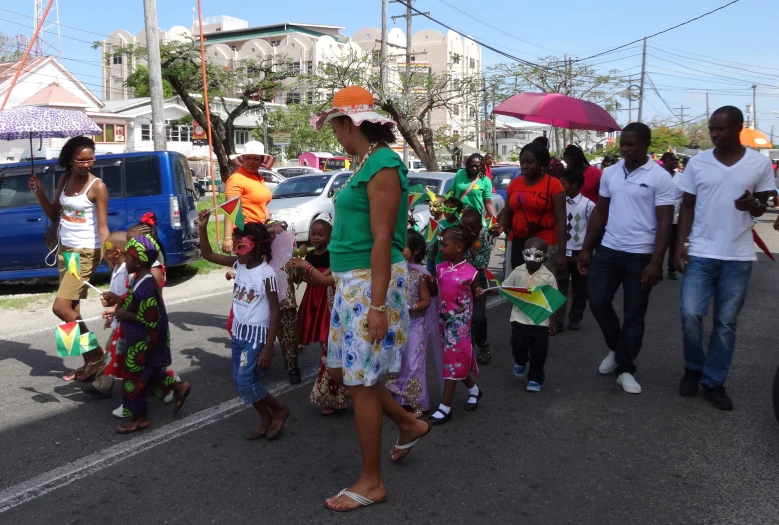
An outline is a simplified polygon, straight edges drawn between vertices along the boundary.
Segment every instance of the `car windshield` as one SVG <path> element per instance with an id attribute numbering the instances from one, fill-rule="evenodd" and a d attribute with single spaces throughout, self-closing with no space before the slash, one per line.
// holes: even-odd
<path id="1" fill-rule="evenodd" d="M 499 170 L 493 169 L 492 176 L 492 183 L 494 191 L 501 190 L 506 190 L 509 184 L 514 177 L 515 172 L 521 171 L 519 168 L 514 168 L 510 169 L 501 169 Z"/>
<path id="2" fill-rule="evenodd" d="M 420 185 L 424 186 L 430 189 L 434 194 L 439 194 L 439 189 L 441 185 L 441 180 L 436 178 L 414 177 L 408 177 L 408 183 L 409 187 Z M 426 201 L 430 199 L 426 199 Z"/>
<path id="3" fill-rule="evenodd" d="M 320 176 L 301 176 L 286 180 L 282 182 L 273 190 L 273 199 L 282 198 L 302 197 L 311 196 L 317 196 L 323 193 L 332 175 L 322 175 Z"/>

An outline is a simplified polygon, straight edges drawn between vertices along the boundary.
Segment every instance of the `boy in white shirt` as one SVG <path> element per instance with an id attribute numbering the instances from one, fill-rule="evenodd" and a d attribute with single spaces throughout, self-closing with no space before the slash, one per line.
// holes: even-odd
<path id="1" fill-rule="evenodd" d="M 512 330 L 511 344 L 515 361 L 513 372 L 516 377 L 523 378 L 527 374 L 528 382 L 525 390 L 531 392 L 539 392 L 545 379 L 544 366 L 548 352 L 549 330 L 549 319 L 537 325 L 525 314 L 513 305 L 510 318 Z M 542 265 L 548 257 L 548 245 L 542 238 L 534 237 L 525 241 L 523 255 L 525 263 L 517 267 L 503 282 L 503 286 L 530 288 L 546 285 L 550 285 L 557 289 L 557 282 L 554 274 Z M 478 288 L 477 294 L 479 298 L 486 294 L 496 294 L 497 290 L 487 291 Z"/>
<path id="2" fill-rule="evenodd" d="M 566 246 L 567 268 L 566 274 L 560 278 L 560 288 L 564 295 L 568 296 L 568 285 L 570 279 L 571 287 L 570 299 L 571 303 L 568 326 L 568 330 L 579 330 L 587 302 L 587 283 L 586 276 L 580 274 L 577 265 L 578 257 L 581 251 L 590 217 L 596 205 L 579 191 L 584 183 L 583 173 L 575 169 L 567 169 L 561 174 L 560 181 L 563 187 L 566 197 L 567 242 Z M 565 303 L 561 308 L 564 313 L 566 308 Z"/>

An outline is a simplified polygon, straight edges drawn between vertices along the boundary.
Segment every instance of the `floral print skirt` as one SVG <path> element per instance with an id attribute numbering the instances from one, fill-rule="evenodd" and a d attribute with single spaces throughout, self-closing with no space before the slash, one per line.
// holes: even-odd
<path id="1" fill-rule="evenodd" d="M 344 385 L 351 386 L 371 386 L 379 382 L 379 377 L 389 373 L 398 373 L 401 366 L 401 352 L 406 346 L 409 330 L 409 322 L 407 288 L 408 271 L 406 261 L 391 265 L 391 277 L 387 294 L 388 331 L 384 339 L 377 345 L 372 345 L 369 339 L 368 316 L 371 299 L 371 269 L 363 269 L 334 273 L 336 284 L 336 292 L 331 317 L 327 363 L 328 368 L 342 368 Z"/>

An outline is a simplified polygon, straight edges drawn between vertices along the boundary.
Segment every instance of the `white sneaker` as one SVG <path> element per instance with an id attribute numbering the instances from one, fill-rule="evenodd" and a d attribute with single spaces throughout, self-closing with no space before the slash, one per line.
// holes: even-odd
<path id="1" fill-rule="evenodd" d="M 119 407 L 112 412 L 115 417 L 120 418 L 124 418 L 123 406 L 121 404 Z"/>
<path id="2" fill-rule="evenodd" d="M 606 375 L 612 373 L 617 368 L 617 364 L 615 360 L 615 351 L 609 351 L 608 355 L 603 359 L 599 367 L 599 373 Z"/>
<path id="3" fill-rule="evenodd" d="M 173 390 L 171 390 L 165 395 L 164 400 L 163 398 L 164 403 L 169 404 L 173 401 L 174 397 L 174 393 Z"/>
<path id="4" fill-rule="evenodd" d="M 642 390 L 640 385 L 636 381 L 632 374 L 626 372 L 619 375 L 617 379 L 617 383 L 622 386 L 623 390 L 628 393 L 633 394 L 640 394 Z"/>

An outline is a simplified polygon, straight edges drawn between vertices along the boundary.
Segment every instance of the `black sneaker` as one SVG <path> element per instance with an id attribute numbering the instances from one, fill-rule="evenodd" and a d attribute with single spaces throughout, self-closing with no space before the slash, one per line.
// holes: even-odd
<path id="1" fill-rule="evenodd" d="M 708 400 L 710 400 L 713 406 L 718 409 L 728 411 L 733 410 L 733 403 L 727 394 L 724 386 L 720 385 L 713 387 L 703 385 L 703 397 Z"/>
<path id="2" fill-rule="evenodd" d="M 488 365 L 491 360 L 491 348 L 489 343 L 483 347 L 479 348 L 479 351 L 477 355 L 477 359 L 478 363 L 484 365 Z"/>
<path id="3" fill-rule="evenodd" d="M 569 321 L 567 328 L 573 331 L 577 331 L 581 329 L 581 322 L 577 321 Z"/>
<path id="4" fill-rule="evenodd" d="M 685 369 L 685 373 L 679 385 L 679 394 L 684 397 L 695 397 L 698 393 L 701 376 L 701 372 L 688 370 Z"/>
<path id="5" fill-rule="evenodd" d="M 299 368 L 296 367 L 288 371 L 289 384 L 299 384 L 301 381 L 301 376 Z"/>
<path id="6" fill-rule="evenodd" d="M 668 275 L 669 280 L 673 281 L 677 281 L 678 279 L 677 273 L 674 271 L 670 271 L 669 270 Z"/>

